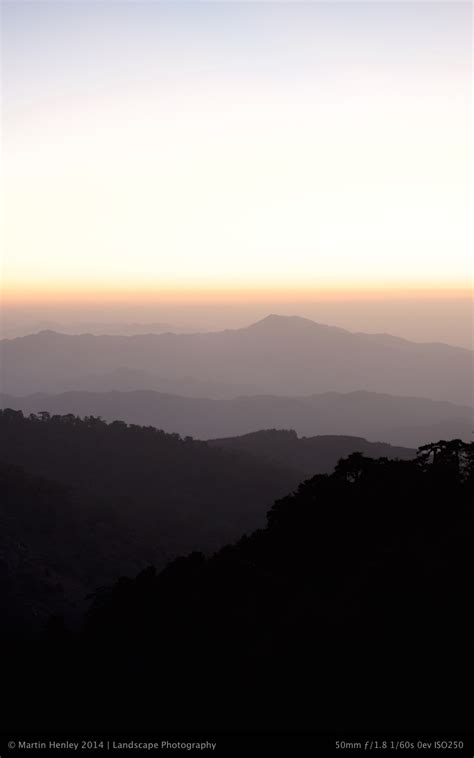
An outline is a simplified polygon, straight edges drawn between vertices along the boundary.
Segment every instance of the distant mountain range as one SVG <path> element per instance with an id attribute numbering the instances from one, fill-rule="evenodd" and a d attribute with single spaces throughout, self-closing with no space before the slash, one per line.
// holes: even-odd
<path id="1" fill-rule="evenodd" d="M 15 338 L 42 331 L 47 330 L 68 334 L 77 334 L 88 333 L 96 335 L 126 335 L 171 332 L 182 332 L 187 330 L 182 328 L 178 328 L 166 322 L 82 322 L 62 323 L 51 321 L 44 321 L 33 323 L 16 323 L 7 321 L 0 325 L 0 332 L 1 338 Z"/>
<path id="2" fill-rule="evenodd" d="M 293 430 L 300 435 L 348 435 L 400 445 L 415 447 L 433 440 L 459 438 L 469 441 L 473 427 L 473 408 L 415 397 L 402 397 L 361 391 L 344 394 L 334 392 L 302 397 L 291 397 L 267 395 L 238 397 L 231 399 L 194 398 L 142 390 L 127 392 L 69 392 L 53 395 L 38 393 L 24 397 L 0 394 L 0 406 L 21 410 L 26 413 L 48 411 L 53 414 L 73 413 L 82 416 L 100 416 L 109 422 L 119 418 L 129 423 L 155 426 L 164 430 L 203 439 L 241 435 L 272 428 Z"/>
<path id="3" fill-rule="evenodd" d="M 272 315 L 246 328 L 217 332 L 186 334 L 173 333 L 120 336 L 68 335 L 47 331 L 2 342 L 2 390 L 6 393 L 22 395 L 38 392 L 58 392 L 70 390 L 151 389 L 163 391 L 175 386 L 174 392 L 197 396 L 205 394 L 215 398 L 239 395 L 309 395 L 328 392 L 348 393 L 355 390 L 421 397 L 472 405 L 473 352 L 466 349 L 435 343 L 415 343 L 385 334 L 363 334 L 319 324 L 304 318 Z"/>

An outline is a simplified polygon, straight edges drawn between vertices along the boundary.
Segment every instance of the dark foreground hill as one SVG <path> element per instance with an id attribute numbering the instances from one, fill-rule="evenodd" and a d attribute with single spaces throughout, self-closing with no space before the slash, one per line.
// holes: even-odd
<path id="1" fill-rule="evenodd" d="M 51 624 L 47 636 L 19 659 L 13 654 L 9 662 L 16 676 L 27 668 L 33 686 L 27 698 L 35 704 L 31 712 L 23 694 L 22 707 L 32 724 L 36 719 L 43 728 L 60 718 L 64 729 L 79 724 L 114 731 L 167 729 L 182 734 L 226 731 L 230 733 L 354 733 L 368 735 L 455 735 L 472 728 L 474 657 L 474 615 L 471 598 L 474 577 L 473 446 L 455 441 L 434 444 L 412 461 L 372 460 L 356 453 L 341 461 L 332 475 L 318 475 L 302 484 L 295 493 L 276 501 L 268 515 L 268 525 L 208 558 L 198 551 L 177 560 L 159 574 L 152 568 L 97 592 L 81 634 L 69 635 L 59 621 Z M 48 673 L 53 695 L 38 705 L 35 693 L 43 691 Z"/>
<path id="2" fill-rule="evenodd" d="M 1 502 L 0 571 L 9 597 L 16 593 L 18 602 L 32 619 L 59 610 L 67 613 L 95 588 L 118 574 L 129 574 L 152 562 L 161 566 L 181 552 L 196 549 L 213 550 L 264 523 L 265 514 L 273 499 L 296 486 L 300 475 L 288 467 L 262 461 L 244 452 L 220 450 L 194 440 L 164 433 L 152 427 L 128 426 L 122 422 L 107 424 L 95 418 L 82 419 L 73 416 L 25 418 L 21 412 L 6 410 L 0 413 L 1 464 L 0 471 Z"/>
<path id="3" fill-rule="evenodd" d="M 155 545 L 144 535 L 133 529 L 130 518 L 122 517 L 118 509 L 114 509 L 106 503 L 65 485 L 30 474 L 20 467 L 0 463 L 0 610 L 3 635 L 15 631 L 30 638 L 42 627 L 51 615 L 62 615 L 74 624 L 84 610 L 87 596 L 98 586 L 111 581 L 121 573 L 133 574 L 151 559 L 163 563 L 159 542 Z"/>
<path id="4" fill-rule="evenodd" d="M 397 445 L 417 447 L 434 439 L 460 438 L 470 441 L 474 420 L 474 408 L 424 398 L 404 397 L 361 391 L 344 394 L 333 392 L 303 397 L 292 397 L 265 395 L 217 399 L 202 397 L 188 397 L 145 390 L 122 392 L 67 392 L 56 395 L 38 393 L 24 397 L 0 394 L 0 406 L 21 410 L 26 414 L 48 411 L 52 414 L 67 414 L 100 416 L 109 422 L 119 418 L 129 423 L 155 426 L 163 430 L 204 439 L 242 435 L 264 429 L 293 429 L 300 435 L 353 435 L 376 441 L 380 440 Z"/>
<path id="5" fill-rule="evenodd" d="M 48 331 L 2 342 L 2 392 L 21 395 L 39 391 L 56 392 L 71 390 L 149 389 L 170 391 L 197 396 L 231 397 L 241 394 L 304 395 L 334 391 L 343 393 L 358 390 L 428 398 L 472 405 L 473 351 L 441 344 L 417 343 L 384 334 L 374 335 L 355 333 L 316 323 L 305 318 L 272 315 L 246 328 L 218 332 L 187 334 L 154 334 L 127 336 L 66 335 Z M 128 385 L 117 386 L 114 381 L 122 382 L 124 369 Z"/>
<path id="6" fill-rule="evenodd" d="M 46 412 L 26 419 L 20 411 L 0 411 L 1 462 L 0 467 L 1 507 L 0 565 L 6 596 L 16 614 L 40 622 L 51 613 L 78 614 L 89 591 L 121 574 L 132 574 L 149 563 L 161 566 L 184 550 L 215 550 L 227 541 L 263 525 L 265 513 L 275 497 L 295 487 L 299 481 L 320 471 L 330 472 L 340 457 L 354 451 L 404 458 L 413 456 L 416 451 L 368 442 L 362 439 L 338 437 L 298 440 L 294 432 L 263 432 L 241 438 L 207 443 L 164 433 L 151 427 L 130 426 L 118 421 L 108 424 L 92 416 L 83 420 L 72 415 L 50 417 Z"/>

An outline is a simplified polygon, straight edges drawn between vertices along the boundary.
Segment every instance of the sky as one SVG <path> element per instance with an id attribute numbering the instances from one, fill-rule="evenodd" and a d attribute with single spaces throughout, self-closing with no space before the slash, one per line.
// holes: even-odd
<path id="1" fill-rule="evenodd" d="M 323 293 L 450 291 L 466 293 L 472 282 L 472 5 L 454 2 L 150 2 L 6 0 L 2 4 L 3 302 L 12 305 L 38 302 L 169 298 L 203 300 L 239 292 L 257 298 L 263 293 L 280 293 L 295 300 Z"/>

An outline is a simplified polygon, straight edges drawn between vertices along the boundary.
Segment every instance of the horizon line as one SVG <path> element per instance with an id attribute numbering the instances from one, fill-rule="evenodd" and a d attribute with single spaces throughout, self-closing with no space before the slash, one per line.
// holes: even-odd
<path id="1" fill-rule="evenodd" d="M 317 300 L 328 300 L 395 299 L 419 299 L 469 298 L 473 297 L 473 288 L 465 285 L 439 287 L 431 285 L 404 284 L 392 285 L 380 283 L 363 287 L 343 286 L 293 288 L 255 288 L 241 287 L 134 289 L 106 290 L 93 289 L 81 290 L 66 288 L 56 288 L 52 290 L 13 292 L 4 290 L 2 294 L 2 307 L 29 307 L 37 305 L 79 305 L 105 302 L 119 304 L 140 302 L 144 305 L 157 304 L 161 302 L 180 304 L 209 304 L 275 302 L 299 303 Z"/>

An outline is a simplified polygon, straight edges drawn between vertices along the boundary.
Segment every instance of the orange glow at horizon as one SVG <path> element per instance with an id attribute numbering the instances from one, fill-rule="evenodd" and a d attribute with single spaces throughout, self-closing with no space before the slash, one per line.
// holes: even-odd
<path id="1" fill-rule="evenodd" d="M 316 300 L 325 301 L 338 301 L 426 299 L 472 298 L 473 290 L 463 284 L 442 287 L 407 284 L 380 283 L 369 286 L 343 286 L 339 285 L 297 288 L 222 287 L 189 289 L 179 288 L 134 288 L 110 290 L 93 287 L 70 289 L 66 287 L 44 288 L 22 288 L 5 290 L 1 295 L 2 306 L 11 308 L 39 305 L 80 305 L 90 303 L 147 305 L 155 303 L 184 304 L 265 303 L 277 302 L 286 303 L 308 302 Z"/>

